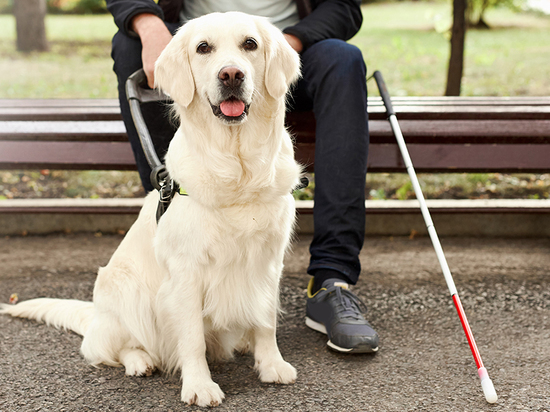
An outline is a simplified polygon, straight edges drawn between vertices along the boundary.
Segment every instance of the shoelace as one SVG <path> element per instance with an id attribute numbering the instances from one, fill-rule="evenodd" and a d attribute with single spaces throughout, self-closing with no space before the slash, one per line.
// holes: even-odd
<path id="1" fill-rule="evenodd" d="M 334 306 L 337 314 L 342 318 L 354 319 L 355 320 L 364 318 L 360 309 L 362 307 L 366 313 L 367 308 L 363 301 L 360 299 L 350 291 L 338 286 L 334 286 L 326 290 L 329 294 L 329 300 L 336 301 Z"/>

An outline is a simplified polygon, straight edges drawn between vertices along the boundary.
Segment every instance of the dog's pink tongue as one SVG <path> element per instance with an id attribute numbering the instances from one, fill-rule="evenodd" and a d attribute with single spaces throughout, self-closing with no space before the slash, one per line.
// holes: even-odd
<path id="1" fill-rule="evenodd" d="M 245 109 L 245 105 L 243 101 L 239 100 L 225 100 L 220 104 L 220 108 L 222 112 L 225 116 L 232 117 L 236 117 L 241 116 Z"/>

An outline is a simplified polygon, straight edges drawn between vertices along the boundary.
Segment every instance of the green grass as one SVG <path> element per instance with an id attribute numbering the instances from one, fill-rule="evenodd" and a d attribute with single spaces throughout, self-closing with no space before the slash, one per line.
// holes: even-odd
<path id="1" fill-rule="evenodd" d="M 112 61 L 110 57 L 111 38 L 117 30 L 111 15 L 89 16 L 69 16 L 51 15 L 47 16 L 46 27 L 51 49 L 46 53 L 17 53 L 15 46 L 15 19 L 9 15 L 0 15 L 0 72 L 4 73 L 0 81 L 0 98 L 116 98 L 116 78 L 112 70 Z"/>
<path id="2" fill-rule="evenodd" d="M 46 28 L 48 39 L 55 41 L 104 41 L 109 43 L 116 31 L 116 27 L 113 20 L 112 16 L 108 15 L 48 15 L 46 18 Z M 11 15 L 0 15 L 0 40 L 15 40 L 15 18 Z"/>
<path id="3" fill-rule="evenodd" d="M 477 173 L 423 174 L 418 175 L 424 196 L 429 199 L 461 199 L 480 198 L 489 199 L 499 198 L 550 199 L 550 174 L 521 174 Z M 370 198 L 379 200 L 394 199 L 404 200 L 416 198 L 412 185 L 407 174 L 382 173 L 367 174 L 367 180 L 366 191 Z"/>
<path id="4" fill-rule="evenodd" d="M 9 170 L 11 171 L 0 171 L 0 200 L 16 198 L 104 198 L 121 197 L 125 198 L 138 197 L 143 197 L 144 193 L 137 172 L 131 171 L 54 171 L 45 170 L 39 171 Z"/>
<path id="5" fill-rule="evenodd" d="M 396 96 L 417 95 L 435 96 L 444 94 L 449 51 L 448 32 L 451 22 L 451 3 L 407 2 L 368 5 L 363 8 L 364 21 L 362 29 L 350 42 L 362 49 L 370 73 L 378 69 L 383 73 L 391 93 Z M 544 68 L 550 67 L 550 18 L 526 13 L 515 13 L 506 9 L 495 9 L 487 12 L 487 20 L 494 28 L 490 30 L 468 30 L 466 41 L 465 68 L 463 80 L 462 95 L 475 96 L 550 95 L 550 78 Z M 371 83 L 368 94 L 377 95 L 376 87 Z"/>

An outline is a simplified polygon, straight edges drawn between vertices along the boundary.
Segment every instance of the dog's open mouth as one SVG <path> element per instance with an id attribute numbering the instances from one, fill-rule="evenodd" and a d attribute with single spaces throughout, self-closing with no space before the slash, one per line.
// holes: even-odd
<path id="1" fill-rule="evenodd" d="M 232 123 L 241 121 L 245 118 L 248 113 L 249 105 L 243 101 L 234 96 L 232 96 L 227 99 L 222 101 L 218 106 L 211 104 L 212 109 L 215 116 L 219 117 L 228 122 Z"/>

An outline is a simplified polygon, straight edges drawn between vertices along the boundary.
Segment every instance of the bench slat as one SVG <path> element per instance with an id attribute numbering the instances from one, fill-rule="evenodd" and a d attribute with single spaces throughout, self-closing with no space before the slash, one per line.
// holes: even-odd
<path id="1" fill-rule="evenodd" d="M 14 140 L 19 141 L 24 140 L 47 141 L 127 141 L 126 131 L 122 121 L 119 120 L 115 121 L 0 121 L 0 140 Z"/>
<path id="2" fill-rule="evenodd" d="M 75 107 L 46 107 L 42 108 L 31 107 L 22 109 L 14 108 L 0 108 L 0 120 L 11 121 L 44 121 L 67 120 L 71 121 L 92 120 L 121 120 L 120 109 L 117 107 L 94 107 L 93 110 L 89 108 Z"/>
<path id="3" fill-rule="evenodd" d="M 67 99 L 61 98 L 57 99 L 54 98 L 50 99 L 0 99 L 0 108 L 21 108 L 25 109 L 31 107 L 31 108 L 68 107 L 105 107 L 118 108 L 119 104 L 117 99 L 95 99 L 91 98 L 87 99 Z"/>
<path id="4" fill-rule="evenodd" d="M 135 162 L 130 144 L 126 142 L 45 142 L 25 141 L 21 142 L 7 141 L 0 141 L 0 169 L 22 169 L 26 168 L 88 170 L 136 170 Z"/>
<path id="5" fill-rule="evenodd" d="M 416 172 L 457 173 L 467 172 L 538 173 L 544 173 L 550 171 L 550 145 L 494 145 L 490 144 L 468 145 L 442 144 L 408 144 L 407 146 Z M 369 172 L 406 172 L 400 151 L 396 144 L 371 144 L 369 149 L 368 168 Z M 310 172 L 314 172 L 315 150 L 315 144 L 299 143 L 296 146 L 296 157 Z"/>
<path id="6" fill-rule="evenodd" d="M 550 170 L 550 145 L 492 145 L 410 144 L 408 147 L 417 172 L 488 172 L 492 171 L 503 172 L 513 171 L 518 172 L 542 172 Z M 46 168 L 55 169 L 134 170 L 135 166 L 130 144 L 126 142 L 64 142 L 0 141 L 0 169 Z M 370 172 L 404 172 L 405 170 L 398 147 L 394 144 L 371 144 L 368 163 Z M 311 171 L 314 161 L 314 144 L 298 143 L 296 147 L 296 158 Z"/>
<path id="7" fill-rule="evenodd" d="M 396 97 L 392 99 L 399 119 L 504 119 L 544 120 L 549 118 L 550 112 L 550 97 L 498 97 L 494 98 L 480 97 Z M 28 121 L 37 120 L 121 120 L 118 100 L 112 99 L 0 99 L 0 120 L 24 120 Z M 369 111 L 372 119 L 385 119 L 385 110 L 379 97 L 369 97 Z"/>
<path id="8" fill-rule="evenodd" d="M 407 143 L 461 143 L 465 144 L 472 143 L 504 143 L 508 144 L 533 143 L 539 144 L 550 143 L 550 120 L 420 120 L 400 120 L 399 124 Z M 369 120 L 370 143 L 395 143 L 395 138 L 387 120 Z M 297 140 L 303 142 L 315 142 L 315 126 L 313 122 L 304 122 L 290 126 L 290 130 L 297 136 Z"/>
<path id="9" fill-rule="evenodd" d="M 544 107 L 471 107 L 441 106 L 419 106 L 401 107 L 396 105 L 394 107 L 400 120 L 446 119 L 459 120 L 494 119 L 510 120 L 514 119 L 529 120 L 541 120 L 548 119 L 550 112 L 550 108 Z M 92 110 L 85 108 L 61 108 L 49 107 L 47 108 L 28 108 L 23 111 L 18 109 L 0 108 L 0 120 L 15 121 L 31 121 L 66 120 L 70 121 L 89 120 L 121 120 L 119 108 L 96 108 Z M 385 109 L 381 106 L 370 106 L 369 111 L 370 119 L 379 120 L 385 118 Z"/>
<path id="10" fill-rule="evenodd" d="M 518 120 L 479 120 L 475 121 L 439 120 L 401 120 L 400 125 L 407 143 L 504 143 L 510 144 L 531 143 L 550 143 L 550 120 L 534 120 L 530 121 Z M 98 121 L 68 122 L 56 121 L 48 122 L 0 121 L 0 140 L 8 140 L 21 141 L 25 140 L 46 141 L 127 141 L 126 134 L 122 121 Z M 386 120 L 371 120 L 369 124 L 371 143 L 394 143 L 395 139 L 390 126 Z M 313 122 L 305 122 L 290 128 L 300 142 L 315 142 L 315 126 Z"/>
<path id="11" fill-rule="evenodd" d="M 550 115 L 550 107 L 543 106 L 539 107 L 529 106 L 522 107 L 504 106 L 465 106 L 461 107 L 457 106 L 418 106 L 402 107 L 393 105 L 399 120 L 422 120 L 426 119 L 437 120 L 511 120 L 515 119 L 522 120 L 541 120 L 548 119 Z M 369 115 L 371 119 L 385 119 L 386 117 L 384 108 L 380 106 L 369 108 Z"/>
<path id="12" fill-rule="evenodd" d="M 465 105 L 469 106 L 476 105 L 507 105 L 516 107 L 525 105 L 534 106 L 539 105 L 546 106 L 550 104 L 550 97 L 546 96 L 521 96 L 499 97 L 477 96 L 409 96 L 403 97 L 393 96 L 392 101 L 395 105 L 408 106 L 419 105 L 423 106 L 430 105 Z M 113 107 L 118 108 L 119 104 L 117 99 L 54 99 L 0 99 L 0 108 L 55 107 Z M 368 96 L 369 105 L 383 105 L 381 98 L 378 96 Z"/>

